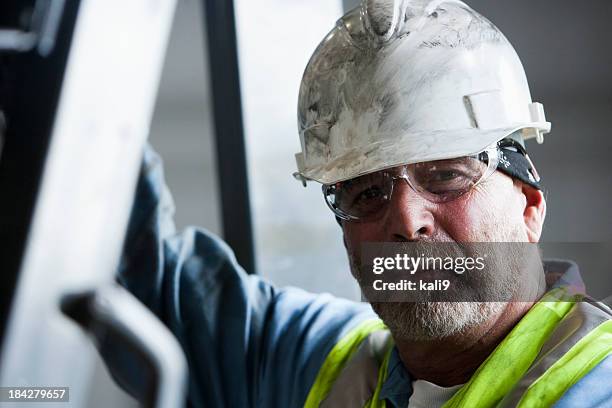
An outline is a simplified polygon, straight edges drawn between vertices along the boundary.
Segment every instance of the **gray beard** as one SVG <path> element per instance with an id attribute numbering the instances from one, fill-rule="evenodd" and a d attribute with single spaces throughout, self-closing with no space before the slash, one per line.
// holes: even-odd
<path id="1" fill-rule="evenodd" d="M 502 312 L 505 307 L 505 302 L 415 302 L 411 303 L 373 302 L 372 307 L 389 328 L 396 340 L 418 341 L 439 340 L 459 334 L 467 329 L 483 324 L 491 317 Z"/>
<path id="2" fill-rule="evenodd" d="M 459 301 L 437 301 L 423 297 L 414 302 L 370 302 L 374 310 L 388 327 L 396 340 L 419 341 L 438 340 L 459 334 L 471 328 L 479 326 L 493 317 L 502 313 L 508 302 L 512 300 L 515 295 L 524 289 L 523 285 L 538 284 L 538 279 L 544 276 L 532 279 L 524 273 L 524 261 L 519 254 L 509 254 L 507 252 L 498 254 L 495 271 L 480 277 L 478 282 L 472 282 L 463 288 L 469 295 L 454 294 Z M 361 277 L 359 268 L 355 261 L 355 255 L 348 252 L 351 271 L 363 290 L 365 284 Z M 475 299 L 475 301 L 465 301 L 465 299 Z"/>

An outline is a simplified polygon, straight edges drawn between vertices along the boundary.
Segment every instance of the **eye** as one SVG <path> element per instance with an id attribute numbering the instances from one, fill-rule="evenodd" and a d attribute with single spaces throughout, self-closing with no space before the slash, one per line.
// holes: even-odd
<path id="1" fill-rule="evenodd" d="M 335 204 L 345 213 L 360 216 L 364 216 L 374 213 L 384 205 L 388 198 L 390 192 L 389 179 L 386 173 L 378 172 L 343 182 L 337 186 Z"/>
<path id="2" fill-rule="evenodd" d="M 371 186 L 357 194 L 353 200 L 353 202 L 357 203 L 361 201 L 374 200 L 385 196 L 382 190 L 379 186 Z"/>
<path id="3" fill-rule="evenodd" d="M 441 170 L 433 171 L 429 179 L 430 182 L 440 182 L 451 181 L 459 177 L 463 177 L 465 175 L 460 172 L 450 169 L 445 170 Z"/>
<path id="4" fill-rule="evenodd" d="M 476 175 L 471 175 L 469 170 L 461 166 L 438 166 L 430 168 L 418 175 L 418 183 L 425 190 L 435 194 L 440 195 L 462 191 L 469 189 L 474 183 L 477 178 Z"/>
<path id="5" fill-rule="evenodd" d="M 461 182 L 462 180 L 471 179 L 470 175 L 462 168 L 446 166 L 447 167 L 433 167 L 421 172 L 418 176 L 419 181 L 424 184 L 429 184 L 433 183 L 438 184 L 446 184 L 450 183 Z"/>

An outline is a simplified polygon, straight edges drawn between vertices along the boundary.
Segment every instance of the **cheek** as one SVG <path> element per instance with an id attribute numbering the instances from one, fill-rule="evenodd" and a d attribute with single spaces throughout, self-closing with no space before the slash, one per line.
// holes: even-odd
<path id="1" fill-rule="evenodd" d="M 461 199 L 451 203 L 445 204 L 438 212 L 439 227 L 454 241 L 459 242 L 469 242 L 482 241 L 492 227 L 493 223 L 493 219 L 490 206 L 484 205 L 472 197 L 468 200 Z"/>
<path id="2" fill-rule="evenodd" d="M 356 246 L 356 243 L 362 242 L 363 238 L 360 229 L 355 227 L 352 223 L 347 224 L 345 223 L 342 228 L 343 232 L 343 238 L 345 247 L 349 256 L 349 257 L 356 256 L 360 256 L 358 252 L 359 248 L 357 248 L 358 244 Z"/>
<path id="3" fill-rule="evenodd" d="M 356 256 L 360 256 L 360 244 L 366 242 L 384 242 L 386 238 L 380 225 L 375 223 L 348 223 L 343 226 L 344 242 L 349 254 L 353 254 Z"/>
<path id="4" fill-rule="evenodd" d="M 519 194 L 515 194 L 511 182 L 496 189 L 490 188 L 475 191 L 468 196 L 447 204 L 438 212 L 437 217 L 440 223 L 440 227 L 444 229 L 453 240 L 460 242 L 488 242 L 521 240 L 523 221 L 522 211 Z M 494 189 L 497 193 L 493 194 Z M 500 187 L 496 185 L 491 187 Z"/>
<path id="5" fill-rule="evenodd" d="M 351 222 L 343 224 L 343 237 L 348 256 L 356 260 L 361 259 L 362 245 L 369 242 L 389 242 L 391 239 L 383 222 L 370 222 L 366 223 Z"/>

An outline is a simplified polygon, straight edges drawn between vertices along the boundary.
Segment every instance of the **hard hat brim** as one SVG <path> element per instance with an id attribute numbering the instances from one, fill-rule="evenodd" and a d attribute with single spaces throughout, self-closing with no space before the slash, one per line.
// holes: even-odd
<path id="1" fill-rule="evenodd" d="M 296 155 L 300 175 L 302 179 L 310 180 L 329 185 L 385 169 L 412 163 L 448 159 L 460 157 L 479 153 L 511 134 L 523 129 L 523 139 L 535 138 L 538 133 L 548 133 L 551 126 L 549 122 L 534 122 L 507 127 L 487 130 L 474 128 L 449 131 L 414 133 L 408 134 L 393 140 L 382 138 L 381 143 L 373 143 L 364 148 L 350 150 L 341 155 L 327 161 L 324 165 L 307 168 L 303 168 L 304 161 L 301 152 Z"/>

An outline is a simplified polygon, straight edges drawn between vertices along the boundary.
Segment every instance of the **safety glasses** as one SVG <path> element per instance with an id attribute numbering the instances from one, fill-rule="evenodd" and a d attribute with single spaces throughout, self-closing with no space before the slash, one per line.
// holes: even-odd
<path id="1" fill-rule="evenodd" d="M 435 203 L 447 203 L 460 197 L 488 178 L 496 169 L 499 162 L 498 146 L 495 146 L 475 155 L 451 159 L 433 161 L 410 164 L 380 171 L 330 185 L 323 185 L 323 191 L 327 205 L 340 218 L 346 220 L 372 221 L 383 215 L 390 203 L 396 181 L 403 180 L 416 192 L 429 201 Z"/>

